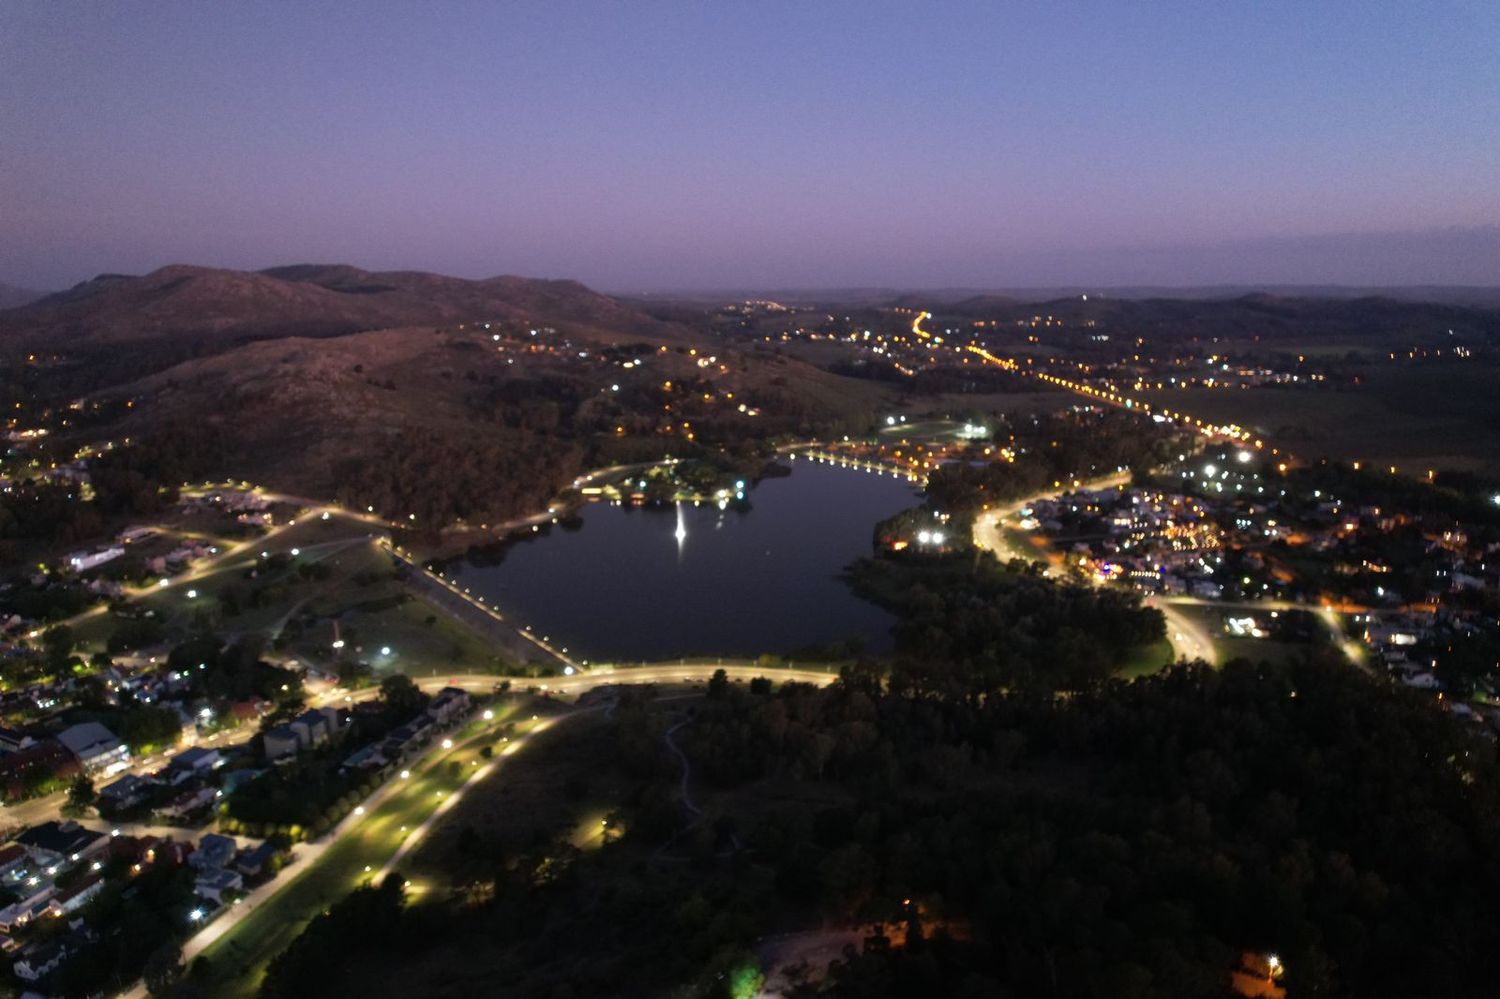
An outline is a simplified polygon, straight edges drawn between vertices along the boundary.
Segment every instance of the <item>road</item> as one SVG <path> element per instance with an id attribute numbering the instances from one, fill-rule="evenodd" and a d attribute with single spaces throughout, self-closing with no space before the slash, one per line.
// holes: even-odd
<path id="1" fill-rule="evenodd" d="M 392 800 L 408 789 L 408 781 L 398 777 L 391 779 L 319 842 L 297 846 L 298 861 L 276 878 L 249 893 L 242 902 L 182 943 L 185 962 L 191 960 L 209 946 L 233 947 L 235 930 L 253 913 L 260 912 L 322 864 L 333 847 L 370 828 L 370 840 L 379 846 L 390 833 L 380 825 L 386 810 L 400 806 Z M 576 695 L 600 687 L 621 684 L 704 683 L 722 668 L 732 681 L 747 682 L 755 677 L 827 685 L 836 677 L 833 672 L 797 668 L 769 669 L 697 661 L 628 668 L 603 667 L 553 683 L 537 685 L 550 694 Z M 455 791 L 433 800 L 430 811 L 420 823 L 400 827 L 403 835 L 391 848 L 377 872 L 371 864 L 371 877 L 387 871 L 413 851 L 447 813 L 470 791 L 549 726 L 586 713 L 577 711 L 535 724 L 529 733 L 512 740 L 495 758 L 471 773 Z M 444 747 L 438 742 L 408 768 L 414 782 L 439 770 L 443 762 L 481 740 L 493 740 L 493 732 L 487 731 L 457 746 Z M 417 684 L 428 691 L 450 685 L 473 691 L 489 692 L 501 678 L 486 674 L 460 674 L 448 677 L 417 680 Z M 323 905 L 320 898 L 309 910 L 275 913 L 278 925 L 299 927 Z M 146 996 L 142 983 L 123 994 L 133 998 Z"/>

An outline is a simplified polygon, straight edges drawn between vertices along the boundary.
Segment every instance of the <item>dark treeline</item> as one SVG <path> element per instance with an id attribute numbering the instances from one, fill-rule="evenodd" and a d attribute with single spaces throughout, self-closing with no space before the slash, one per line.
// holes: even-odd
<path id="1" fill-rule="evenodd" d="M 1039 565 L 1014 562 L 1002 569 L 989 552 L 938 559 L 903 560 L 881 557 L 858 560 L 846 573 L 855 592 L 898 613 L 895 635 L 899 660 L 892 666 L 891 683 L 895 689 L 919 694 L 940 693 L 957 698 L 978 698 L 1015 688 L 1080 689 L 1108 678 L 1135 650 L 1165 637 L 1165 623 L 1160 611 L 1143 607 L 1138 594 L 1121 589 L 1057 583 L 1042 576 Z"/>

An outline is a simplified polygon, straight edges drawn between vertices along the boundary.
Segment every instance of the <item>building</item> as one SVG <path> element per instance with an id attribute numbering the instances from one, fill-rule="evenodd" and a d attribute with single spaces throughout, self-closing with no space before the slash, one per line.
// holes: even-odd
<path id="1" fill-rule="evenodd" d="M 280 852 L 272 843 L 264 842 L 257 847 L 241 852 L 235 862 L 235 868 L 243 877 L 256 878 L 275 872 L 276 864 L 280 857 Z"/>
<path id="2" fill-rule="evenodd" d="M 446 724 L 468 712 L 471 706 L 470 694 L 460 688 L 450 686 L 440 690 L 426 709 L 427 714 L 438 724 Z"/>
<path id="3" fill-rule="evenodd" d="M 102 788 L 98 794 L 98 804 L 101 812 L 119 812 L 128 810 L 141 804 L 150 798 L 158 785 L 156 781 L 134 775 L 128 774 Z"/>
<path id="4" fill-rule="evenodd" d="M 52 897 L 48 904 L 48 915 L 59 918 L 74 913 L 85 906 L 104 890 L 105 882 L 102 873 L 94 873 L 82 879 Z"/>
<path id="5" fill-rule="evenodd" d="M 267 760 L 274 760 L 289 756 L 295 756 L 301 747 L 302 743 L 297 731 L 287 725 L 279 725 L 263 733 L 264 754 Z"/>
<path id="6" fill-rule="evenodd" d="M 95 772 L 113 773 L 127 766 L 130 753 L 124 743 L 102 724 L 95 722 L 87 722 L 70 727 L 58 734 L 57 740 L 72 753 L 86 771 Z"/>
<path id="7" fill-rule="evenodd" d="M 124 555 L 125 551 L 123 547 L 113 546 L 96 552 L 83 552 L 72 554 L 67 557 L 68 566 L 75 572 L 83 572 L 113 560 Z"/>
<path id="8" fill-rule="evenodd" d="M 108 848 L 108 837 L 104 834 L 87 829 L 72 821 L 63 822 L 51 821 L 27 829 L 16 838 L 17 843 L 24 847 L 37 865 L 50 868 L 63 864 L 80 862 L 102 853 Z"/>
<path id="9" fill-rule="evenodd" d="M 89 941 L 85 930 L 47 941 L 38 943 L 24 950 L 21 957 L 13 963 L 12 968 L 16 977 L 28 982 L 37 982 L 56 970 Z"/>
<path id="10" fill-rule="evenodd" d="M 18 752 L 36 745 L 36 741 L 24 732 L 0 726 L 0 753 L 9 753 Z"/>
<path id="11" fill-rule="evenodd" d="M 179 753 L 170 760 L 168 768 L 172 773 L 172 783 L 180 783 L 179 774 L 189 777 L 203 775 L 224 765 L 225 759 L 218 750 L 199 747 L 194 747 Z"/>
<path id="12" fill-rule="evenodd" d="M 310 709 L 290 722 L 289 726 L 298 738 L 300 748 L 306 749 L 320 746 L 328 742 L 330 736 L 328 719 L 322 712 Z"/>
<path id="13" fill-rule="evenodd" d="M 188 864 L 198 871 L 208 871 L 225 868 L 233 861 L 239 851 L 238 845 L 233 838 L 217 834 L 208 834 L 201 838 L 194 853 L 188 859 Z"/>
<path id="14" fill-rule="evenodd" d="M 221 905 L 225 904 L 229 893 L 243 890 L 244 885 L 242 876 L 236 871 L 224 868 L 217 868 L 204 871 L 197 876 L 194 886 L 194 893 L 199 897 Z M 201 851 L 193 856 L 201 855 Z"/>

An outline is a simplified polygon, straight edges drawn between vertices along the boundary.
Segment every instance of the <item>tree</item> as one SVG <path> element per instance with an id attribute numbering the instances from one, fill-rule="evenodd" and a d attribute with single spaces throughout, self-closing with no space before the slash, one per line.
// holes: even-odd
<path id="1" fill-rule="evenodd" d="M 76 638 L 72 628 L 66 625 L 56 625 L 45 632 L 42 637 L 42 641 L 48 665 L 55 672 L 59 672 L 66 667 L 69 655 L 75 646 Z"/>
<path id="2" fill-rule="evenodd" d="M 425 697 L 410 678 L 401 674 L 392 674 L 381 680 L 378 696 L 388 712 L 397 716 L 405 716 L 414 714 L 421 709 L 425 702 Z"/>
<path id="3" fill-rule="evenodd" d="M 97 793 L 93 782 L 88 776 L 80 774 L 68 788 L 67 799 L 67 807 L 72 813 L 79 814 L 95 804 L 97 800 Z"/>
<path id="4" fill-rule="evenodd" d="M 184 969 L 183 962 L 183 953 L 179 944 L 174 941 L 168 941 L 156 949 L 147 957 L 142 973 L 145 985 L 149 994 L 154 997 L 166 996 L 181 977 Z"/>

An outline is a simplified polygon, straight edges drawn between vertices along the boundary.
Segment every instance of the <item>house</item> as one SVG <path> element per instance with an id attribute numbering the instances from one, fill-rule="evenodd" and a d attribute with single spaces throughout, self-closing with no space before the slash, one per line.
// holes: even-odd
<path id="1" fill-rule="evenodd" d="M 112 773 L 122 768 L 128 763 L 129 751 L 123 742 L 104 726 L 96 722 L 87 722 L 64 729 L 56 738 L 76 758 L 86 771 Z"/>
<path id="2" fill-rule="evenodd" d="M 0 849 L 0 881 L 11 881 L 24 877 L 24 873 L 30 866 L 30 856 L 26 849 L 18 844 L 10 844 Z"/>
<path id="3" fill-rule="evenodd" d="M 0 753 L 12 753 L 35 746 L 37 741 L 25 733 L 17 730 L 5 727 L 0 727 Z"/>
<path id="4" fill-rule="evenodd" d="M 184 793 L 158 809 L 156 814 L 165 819 L 184 821 L 212 804 L 218 793 L 214 788 L 206 787 Z"/>
<path id="5" fill-rule="evenodd" d="M 89 830 L 72 821 L 65 822 L 52 821 L 28 828 L 17 837 L 17 842 L 26 849 L 37 866 L 50 867 L 66 863 L 75 863 L 103 853 L 108 848 L 108 838 L 105 834 Z"/>
<path id="6" fill-rule="evenodd" d="M 102 892 L 105 886 L 105 881 L 102 873 L 93 873 L 53 896 L 48 903 L 48 915 L 59 918 L 77 911 L 86 905 Z"/>
<path id="7" fill-rule="evenodd" d="M 232 862 L 238 852 L 238 846 L 233 838 L 217 834 L 208 834 L 201 838 L 195 851 L 188 859 L 188 864 L 198 871 L 206 871 L 225 868 Z"/>
<path id="8" fill-rule="evenodd" d="M 19 898 L 13 903 L 0 910 L 0 931 L 8 933 L 20 926 L 24 926 L 47 911 L 51 899 L 56 892 L 55 886 L 50 879 L 42 878 L 34 886 L 28 882 L 24 886 L 17 886 Z"/>
<path id="9" fill-rule="evenodd" d="M 264 754 L 267 760 L 275 760 L 283 757 L 296 755 L 302 744 L 298 732 L 288 725 L 279 725 L 263 733 Z"/>
<path id="10" fill-rule="evenodd" d="M 21 957 L 13 963 L 12 967 L 16 977 L 28 982 L 37 982 L 57 969 L 88 942 L 88 937 L 83 933 L 74 933 L 67 936 L 39 943 L 24 950 Z"/>
<path id="11" fill-rule="evenodd" d="M 177 754 L 169 761 L 168 768 L 173 773 L 173 784 L 182 782 L 176 779 L 177 775 L 196 776 L 207 773 L 224 765 L 225 759 L 218 750 L 200 747 L 194 747 Z"/>
<path id="12" fill-rule="evenodd" d="M 264 842 L 255 848 L 241 852 L 235 862 L 235 868 L 243 877 L 256 878 L 273 872 L 281 853 L 272 843 Z"/>
<path id="13" fill-rule="evenodd" d="M 234 870 L 220 868 L 201 872 L 195 880 L 194 893 L 200 897 L 222 905 L 227 901 L 226 895 L 231 892 L 243 891 L 244 884 L 242 876 Z"/>
<path id="14" fill-rule="evenodd" d="M 337 734 L 339 729 L 337 710 L 332 708 L 309 709 L 289 723 L 289 727 L 297 734 L 302 748 L 310 748 L 325 744 Z"/>
<path id="15" fill-rule="evenodd" d="M 440 690 L 426 709 L 426 714 L 438 724 L 446 724 L 468 712 L 471 705 L 470 695 L 460 688 L 450 686 Z"/>
<path id="16" fill-rule="evenodd" d="M 119 812 L 128 810 L 148 800 L 159 785 L 156 781 L 134 775 L 128 774 L 102 788 L 98 794 L 98 804 L 101 812 Z"/>

